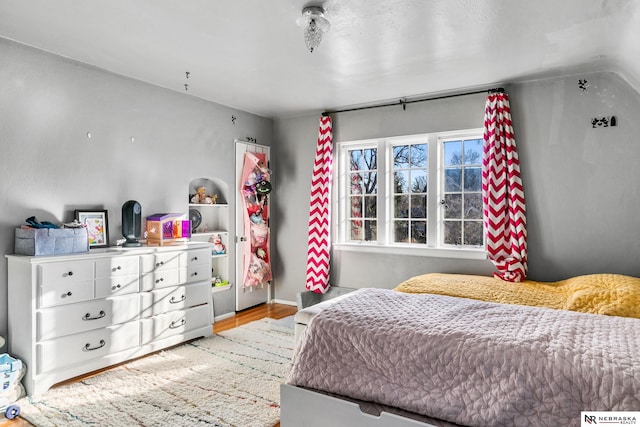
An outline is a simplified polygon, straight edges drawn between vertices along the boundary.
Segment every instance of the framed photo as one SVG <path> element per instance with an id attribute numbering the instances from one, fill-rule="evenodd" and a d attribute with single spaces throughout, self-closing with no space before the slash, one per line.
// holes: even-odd
<path id="1" fill-rule="evenodd" d="M 87 228 L 89 243 L 89 248 L 102 248 L 107 247 L 109 243 L 108 224 L 108 210 L 75 210 L 75 218 Z"/>

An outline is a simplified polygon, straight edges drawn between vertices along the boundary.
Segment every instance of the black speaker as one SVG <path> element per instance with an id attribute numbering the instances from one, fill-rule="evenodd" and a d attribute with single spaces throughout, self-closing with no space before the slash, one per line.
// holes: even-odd
<path id="1" fill-rule="evenodd" d="M 139 241 L 141 233 L 141 205 L 137 201 L 131 200 L 122 205 L 122 235 L 126 238 L 126 242 L 122 245 L 125 247 L 137 247 L 142 245 Z"/>

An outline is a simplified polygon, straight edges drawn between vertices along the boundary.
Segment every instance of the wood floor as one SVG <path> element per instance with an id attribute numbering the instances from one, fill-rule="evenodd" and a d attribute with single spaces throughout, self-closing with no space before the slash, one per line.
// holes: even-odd
<path id="1" fill-rule="evenodd" d="M 237 327 L 247 323 L 267 317 L 277 319 L 283 318 L 295 314 L 297 310 L 296 306 L 292 306 L 281 304 L 263 304 L 250 308 L 238 313 L 234 316 L 217 322 L 213 325 L 213 332 L 216 333 Z M 0 416 L 0 426 L 5 427 L 32 427 L 33 425 L 19 417 L 14 420 L 9 420 L 1 421 L 3 416 Z M 79 381 L 89 376 L 95 375 L 95 372 L 86 376 L 76 378 L 59 384 L 60 385 L 67 384 L 75 381 Z M 275 427 L 280 427 L 278 423 Z"/>

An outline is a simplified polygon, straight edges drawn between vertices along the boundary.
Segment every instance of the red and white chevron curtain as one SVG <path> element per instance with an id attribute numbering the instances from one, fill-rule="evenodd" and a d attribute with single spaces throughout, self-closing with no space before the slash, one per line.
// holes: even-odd
<path id="1" fill-rule="evenodd" d="M 493 275 L 505 281 L 520 282 L 526 278 L 527 270 L 527 255 L 525 203 L 518 158 L 512 125 L 508 95 L 504 93 L 489 93 L 485 107 L 482 183 L 483 205 L 483 215 L 486 235 L 488 256 L 499 271 Z"/>
<path id="2" fill-rule="evenodd" d="M 308 234 L 307 270 L 306 281 L 306 289 L 323 294 L 329 289 L 330 247 L 330 201 L 333 153 L 332 140 L 332 122 L 330 116 L 322 116 L 320 119 L 318 139 L 313 170 L 310 197 L 310 208 Z"/>

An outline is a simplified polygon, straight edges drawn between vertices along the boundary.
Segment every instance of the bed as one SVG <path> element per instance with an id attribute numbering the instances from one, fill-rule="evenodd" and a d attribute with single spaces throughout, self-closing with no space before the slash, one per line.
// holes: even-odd
<path id="1" fill-rule="evenodd" d="M 640 279 L 615 275 L 592 275 L 561 282 L 509 284 L 492 278 L 455 275 L 423 275 L 400 284 L 395 290 L 360 289 L 328 305 L 314 316 L 300 336 L 291 373 L 281 389 L 281 426 L 457 426 L 503 426 L 580 425 L 581 411 L 639 411 L 640 405 Z"/>

